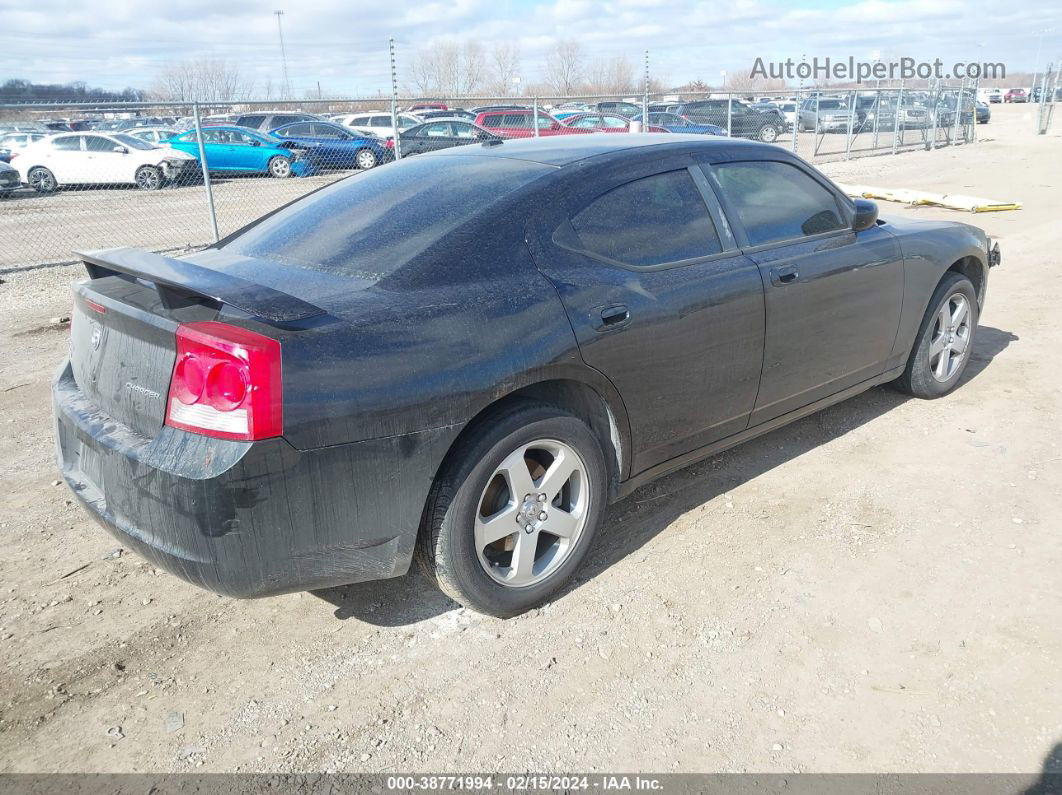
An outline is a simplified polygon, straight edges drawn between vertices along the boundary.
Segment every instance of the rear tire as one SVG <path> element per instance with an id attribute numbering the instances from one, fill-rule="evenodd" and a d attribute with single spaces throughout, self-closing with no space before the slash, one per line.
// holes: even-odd
<path id="1" fill-rule="evenodd" d="M 597 439 L 581 420 L 554 407 L 523 401 L 507 405 L 482 421 L 480 429 L 461 442 L 431 490 L 421 531 L 419 556 L 442 590 L 453 599 L 480 612 L 500 617 L 517 615 L 544 602 L 570 579 L 587 554 L 606 502 L 607 467 Z"/>
<path id="2" fill-rule="evenodd" d="M 44 167 L 33 167 L 27 174 L 27 182 L 33 189 L 39 193 L 45 194 L 54 192 L 58 189 L 58 184 L 56 179 L 51 171 Z"/>
<path id="3" fill-rule="evenodd" d="M 773 143 L 777 140 L 779 133 L 777 128 L 771 124 L 767 124 L 760 128 L 757 134 L 758 140 L 765 143 Z"/>
<path id="4" fill-rule="evenodd" d="M 958 385 L 971 356 L 978 319 L 978 308 L 976 292 L 970 280 L 959 273 L 949 272 L 944 276 L 931 298 L 904 373 L 894 383 L 899 390 L 921 399 L 933 399 L 948 394 Z"/>

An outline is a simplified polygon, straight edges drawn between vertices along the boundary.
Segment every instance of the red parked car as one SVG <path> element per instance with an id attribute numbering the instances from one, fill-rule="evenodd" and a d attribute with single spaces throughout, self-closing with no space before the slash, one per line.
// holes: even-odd
<path id="1" fill-rule="evenodd" d="M 577 129 L 585 129 L 595 131 L 613 133 L 620 133 L 629 132 L 630 120 L 617 114 L 588 113 L 590 112 L 567 117 L 562 121 L 564 125 Z M 648 132 L 669 133 L 669 129 L 656 125 L 650 124 L 644 131 Z"/>
<path id="2" fill-rule="evenodd" d="M 534 136 L 534 130 L 532 126 L 533 111 L 529 109 L 499 109 L 480 112 L 475 119 L 475 124 L 499 136 L 506 138 L 525 138 Z M 595 129 L 576 129 L 567 126 L 543 111 L 539 111 L 537 119 L 539 136 L 548 136 L 585 133 L 593 133 Z"/>
<path id="3" fill-rule="evenodd" d="M 1008 90 L 1004 96 L 1004 103 L 1027 103 L 1028 98 L 1024 89 L 1022 88 L 1013 88 Z"/>
<path id="4" fill-rule="evenodd" d="M 419 110 L 441 110 L 445 111 L 450 109 L 446 104 L 438 102 L 425 102 L 413 104 L 409 107 L 406 112 L 414 113 Z"/>

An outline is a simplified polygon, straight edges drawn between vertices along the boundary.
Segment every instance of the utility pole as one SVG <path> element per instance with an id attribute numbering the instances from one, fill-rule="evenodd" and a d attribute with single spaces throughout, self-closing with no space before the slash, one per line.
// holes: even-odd
<path id="1" fill-rule="evenodd" d="M 285 93 L 285 98 L 290 98 L 291 94 L 291 87 L 288 72 L 288 68 L 282 28 L 282 17 L 284 14 L 284 10 L 276 10 L 272 13 L 276 14 L 278 26 L 278 33 L 281 52 L 283 70 Z"/>

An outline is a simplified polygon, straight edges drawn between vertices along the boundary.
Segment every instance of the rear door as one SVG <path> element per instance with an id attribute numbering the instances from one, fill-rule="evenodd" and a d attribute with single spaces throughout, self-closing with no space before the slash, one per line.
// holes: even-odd
<path id="1" fill-rule="evenodd" d="M 70 183 L 79 183 L 85 181 L 86 164 L 82 150 L 81 135 L 61 135 L 55 137 L 50 143 L 47 158 L 47 166 L 52 172 L 59 184 Z"/>
<path id="2" fill-rule="evenodd" d="M 903 290 L 903 259 L 895 237 L 879 225 L 857 233 L 851 229 L 851 204 L 824 179 L 796 161 L 766 160 L 718 162 L 705 171 L 720 192 L 742 249 L 759 267 L 766 295 L 766 333 L 762 379 L 750 425 L 760 424 L 882 374 L 898 329 Z"/>
<path id="3" fill-rule="evenodd" d="M 670 155 L 620 167 L 584 183 L 540 213 L 530 227 L 529 241 L 540 269 L 555 283 L 586 362 L 609 378 L 621 393 L 632 425 L 632 474 L 745 429 L 754 403 L 760 374 L 764 324 L 763 286 L 756 265 L 738 250 L 705 179 L 688 155 Z"/>

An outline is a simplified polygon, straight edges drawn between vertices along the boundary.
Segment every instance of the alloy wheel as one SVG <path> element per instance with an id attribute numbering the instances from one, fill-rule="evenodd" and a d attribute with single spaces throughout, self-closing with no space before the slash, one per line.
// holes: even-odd
<path id="1" fill-rule="evenodd" d="M 934 322 L 934 329 L 929 351 L 930 357 L 930 366 L 933 376 L 937 381 L 944 382 L 949 380 L 961 366 L 968 352 L 972 330 L 970 322 L 971 313 L 968 298 L 964 294 L 956 292 L 946 299 L 938 312 Z"/>
<path id="2" fill-rule="evenodd" d="M 369 150 L 361 150 L 356 157 L 356 162 L 359 169 L 366 170 L 376 167 L 377 159 L 373 152 Z"/>
<path id="3" fill-rule="evenodd" d="M 590 506 L 590 488 L 587 465 L 571 446 L 557 440 L 543 439 L 522 445 L 505 458 L 489 479 L 478 503 L 474 531 L 475 547 L 480 564 L 490 577 L 502 585 L 517 588 L 538 584 L 555 572 L 570 556 L 585 528 Z"/>

